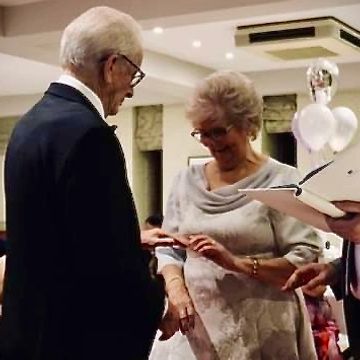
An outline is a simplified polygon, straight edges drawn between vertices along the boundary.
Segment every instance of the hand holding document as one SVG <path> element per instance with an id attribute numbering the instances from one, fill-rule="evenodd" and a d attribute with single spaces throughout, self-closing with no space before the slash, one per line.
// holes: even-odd
<path id="1" fill-rule="evenodd" d="M 360 248 L 360 202 L 346 201 L 336 202 L 335 205 L 339 208 L 346 212 L 346 216 L 339 218 L 335 218 L 327 217 L 326 221 L 330 229 L 336 234 L 347 240 L 355 243 L 358 250 L 354 250 L 357 258 L 358 256 L 360 261 L 360 251 L 358 251 Z"/>
<path id="2" fill-rule="evenodd" d="M 260 201 L 272 208 L 287 214 L 327 232 L 331 231 L 325 219 L 325 215 L 335 218 L 343 217 L 346 213 L 331 202 L 345 200 L 360 201 L 360 142 L 352 147 L 347 149 L 336 156 L 335 160 L 311 172 L 301 181 L 297 184 L 291 184 L 269 188 L 239 189 L 240 192 L 252 199 Z"/>

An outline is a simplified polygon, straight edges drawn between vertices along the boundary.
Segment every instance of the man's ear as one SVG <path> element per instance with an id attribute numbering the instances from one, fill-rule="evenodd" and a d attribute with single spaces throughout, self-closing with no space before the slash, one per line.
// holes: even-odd
<path id="1" fill-rule="evenodd" d="M 112 84 L 113 80 L 113 75 L 115 68 L 116 62 L 118 58 L 119 57 L 115 54 L 113 54 L 108 57 L 104 64 L 103 70 L 103 74 L 105 82 L 108 84 Z"/>

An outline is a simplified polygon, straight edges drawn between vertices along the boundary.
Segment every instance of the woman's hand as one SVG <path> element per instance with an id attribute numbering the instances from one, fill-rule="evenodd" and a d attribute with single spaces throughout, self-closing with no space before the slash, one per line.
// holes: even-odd
<path id="1" fill-rule="evenodd" d="M 236 257 L 228 250 L 222 245 L 209 236 L 202 234 L 198 235 L 193 235 L 189 236 L 189 248 L 194 251 L 211 260 L 220 266 L 226 269 L 233 271 L 237 270 L 235 265 Z"/>
<path id="2" fill-rule="evenodd" d="M 169 281 L 166 285 L 166 289 L 168 297 L 168 309 L 166 317 L 170 323 L 167 327 L 166 337 L 171 333 L 170 337 L 179 329 L 183 334 L 190 330 L 194 328 L 194 318 L 195 310 L 192 301 L 184 283 L 184 281 L 180 278 L 175 278 Z"/>
<path id="3" fill-rule="evenodd" d="M 160 324 L 159 329 L 161 331 L 161 335 L 159 338 L 160 341 L 164 341 L 169 339 L 170 338 L 180 329 L 179 322 L 179 317 L 178 319 L 176 308 L 170 303 L 168 303 L 168 307 L 167 311 Z"/>

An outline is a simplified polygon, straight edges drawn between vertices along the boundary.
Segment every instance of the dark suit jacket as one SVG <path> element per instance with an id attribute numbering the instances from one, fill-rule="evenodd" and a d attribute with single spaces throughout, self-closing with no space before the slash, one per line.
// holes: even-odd
<path id="1" fill-rule="evenodd" d="M 350 287 L 350 282 L 356 276 L 355 272 L 354 255 L 354 245 L 344 239 L 342 257 L 333 262 L 337 269 L 339 282 L 332 288 L 337 299 L 343 299 L 344 305 L 344 311 L 350 347 L 348 353 L 352 355 L 352 359 L 360 359 L 360 301 L 353 296 Z"/>
<path id="2" fill-rule="evenodd" d="M 0 239 L 0 257 L 4 256 L 6 253 L 6 241 L 2 239 Z"/>
<path id="3" fill-rule="evenodd" d="M 4 296 L 1 359 L 22 360 L 70 360 L 113 359 L 134 360 L 147 358 L 163 307 L 163 285 L 151 279 L 146 256 L 141 249 L 138 222 L 132 196 L 127 179 L 122 150 L 112 128 L 104 122 L 90 102 L 77 90 L 66 85 L 53 83 L 40 101 L 19 121 L 10 139 L 5 162 L 5 182 L 7 221 L 8 251 Z"/>

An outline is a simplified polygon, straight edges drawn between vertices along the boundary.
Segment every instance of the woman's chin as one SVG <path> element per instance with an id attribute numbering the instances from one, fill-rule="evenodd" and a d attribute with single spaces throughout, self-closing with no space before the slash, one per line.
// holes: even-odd
<path id="1" fill-rule="evenodd" d="M 228 171 L 232 170 L 237 167 L 235 166 L 237 165 L 234 160 L 233 158 L 221 157 L 215 157 L 215 159 L 217 163 L 220 170 L 224 171 Z"/>

